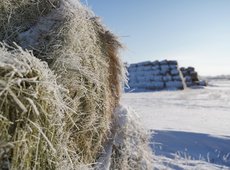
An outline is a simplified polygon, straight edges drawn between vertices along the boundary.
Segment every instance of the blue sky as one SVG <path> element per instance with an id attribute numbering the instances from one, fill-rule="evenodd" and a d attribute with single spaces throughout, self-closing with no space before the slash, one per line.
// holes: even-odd
<path id="1" fill-rule="evenodd" d="M 88 6 L 93 10 L 96 15 L 101 17 L 104 24 L 111 30 L 118 35 L 127 48 L 123 53 L 122 51 L 123 60 L 132 63 L 149 60 L 149 61 L 168 59 L 174 59 L 178 60 L 181 66 L 194 66 L 201 75 L 209 75 L 230 74 L 230 0 L 86 0 L 81 1 L 88 3 Z"/>

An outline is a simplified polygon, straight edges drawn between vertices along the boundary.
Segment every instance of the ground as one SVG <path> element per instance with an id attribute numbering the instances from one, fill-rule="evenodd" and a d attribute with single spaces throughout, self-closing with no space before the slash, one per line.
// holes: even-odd
<path id="1" fill-rule="evenodd" d="M 210 170 L 219 169 L 230 169 L 230 80 L 214 80 L 209 82 L 209 86 L 204 88 L 192 89 L 186 89 L 182 91 L 166 91 L 156 92 L 134 93 L 127 93 L 123 95 L 122 102 L 125 105 L 133 108 L 138 113 L 143 124 L 152 133 L 151 144 L 154 154 L 154 165 L 155 169 L 177 169 L 175 170 L 186 169 Z"/>

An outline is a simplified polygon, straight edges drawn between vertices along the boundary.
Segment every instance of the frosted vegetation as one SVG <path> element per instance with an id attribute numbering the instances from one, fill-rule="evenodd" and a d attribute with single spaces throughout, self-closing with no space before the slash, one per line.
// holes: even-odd
<path id="1" fill-rule="evenodd" d="M 50 169 L 54 170 L 113 169 L 152 169 L 152 153 L 149 146 L 149 134 L 140 127 L 130 111 L 120 106 L 120 102 L 122 83 L 126 81 L 125 76 L 125 70 L 119 56 L 119 51 L 122 47 L 116 36 L 109 31 L 91 11 L 77 0 L 39 0 L 35 1 L 27 0 L 19 1 L 8 0 L 0 2 L 0 127 L 1 131 L 0 136 L 0 170 L 37 170 Z M 120 116 L 124 119 L 125 124 L 119 124 Z M 121 138 L 120 142 L 115 141 Z"/>

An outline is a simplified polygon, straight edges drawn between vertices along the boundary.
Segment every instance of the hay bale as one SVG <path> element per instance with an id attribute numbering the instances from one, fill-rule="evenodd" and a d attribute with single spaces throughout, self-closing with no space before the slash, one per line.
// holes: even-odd
<path id="1" fill-rule="evenodd" d="M 152 62 L 150 61 L 145 61 L 143 62 L 137 63 L 137 66 L 151 66 L 152 64 Z"/>
<path id="2" fill-rule="evenodd" d="M 168 81 L 170 82 L 166 82 L 166 88 L 174 90 L 175 89 L 183 89 L 184 88 L 182 82 L 180 81 Z"/>
<path id="3" fill-rule="evenodd" d="M 79 128 L 74 129 L 72 138 L 75 144 L 74 148 L 81 154 L 82 160 L 86 163 L 90 163 L 96 161 L 98 154 L 103 148 L 103 144 L 107 139 L 106 137 L 110 130 L 110 125 L 113 111 L 119 101 L 121 89 L 121 72 L 122 65 L 117 55 L 117 50 L 120 45 L 116 40 L 112 34 L 98 27 L 96 23 L 87 22 L 82 24 L 88 26 L 88 30 L 80 30 L 75 24 L 79 24 L 80 20 L 78 22 L 79 17 L 78 12 L 72 19 L 74 20 L 72 24 L 69 28 L 76 28 L 73 33 L 81 36 L 76 39 L 71 40 L 68 45 L 59 50 L 68 55 L 59 56 L 53 64 L 52 67 L 62 77 L 58 80 L 70 90 L 70 93 L 75 102 L 72 107 L 79 113 L 74 119 Z M 79 47 L 87 49 L 86 53 L 78 49 Z M 82 31 L 86 31 L 86 35 L 82 35 L 81 34 Z M 63 68 L 66 68 L 66 72 L 63 72 Z M 72 43 L 76 48 L 76 49 L 71 46 Z M 87 35 L 91 33 L 91 37 Z M 96 37 L 99 33 L 100 37 Z"/>
<path id="4" fill-rule="evenodd" d="M 157 75 L 155 76 L 160 75 L 161 71 L 158 69 L 154 70 L 152 70 L 152 75 Z"/>
<path id="5" fill-rule="evenodd" d="M 112 170 L 116 169 L 135 170 L 151 170 L 153 169 L 152 164 L 153 158 L 151 149 L 149 147 L 149 142 L 150 136 L 146 129 L 139 127 L 142 127 L 138 121 L 139 119 L 136 113 L 129 108 L 129 109 L 122 107 L 124 106 L 120 106 L 116 109 L 114 126 L 116 130 L 117 128 L 115 135 L 114 133 L 115 139 L 113 144 L 111 164 L 110 169 Z"/>
<path id="6" fill-rule="evenodd" d="M 162 81 L 163 80 L 163 76 L 159 75 L 157 76 L 152 77 L 152 80 L 155 81 Z"/>
<path id="7" fill-rule="evenodd" d="M 171 81 L 172 80 L 172 76 L 168 75 L 164 76 L 163 77 L 163 81 L 168 82 L 166 81 Z"/>
<path id="8" fill-rule="evenodd" d="M 168 60 L 163 60 L 159 62 L 161 66 L 162 65 L 168 65 Z"/>
<path id="9" fill-rule="evenodd" d="M 157 60 L 153 62 L 152 63 L 153 66 L 158 66 L 160 62 Z"/>
<path id="10" fill-rule="evenodd" d="M 129 73 L 134 72 L 136 72 L 136 67 L 128 67 L 128 69 L 127 69 Z"/>
<path id="11" fill-rule="evenodd" d="M 149 66 L 144 66 L 143 70 L 145 71 L 149 71 L 152 70 L 152 65 L 147 65 Z"/>
<path id="12" fill-rule="evenodd" d="M 170 65 L 176 65 L 177 67 L 178 63 L 176 60 L 169 60 L 168 63 Z"/>
<path id="13" fill-rule="evenodd" d="M 169 71 L 170 70 L 169 65 L 162 65 L 160 66 L 161 70 L 164 70 Z"/>
<path id="14" fill-rule="evenodd" d="M 170 72 L 170 69 L 168 65 L 161 65 L 161 71 L 160 69 L 161 74 L 165 75 L 166 74 Z"/>
<path id="15" fill-rule="evenodd" d="M 164 88 L 165 84 L 163 81 L 154 81 L 156 82 L 152 82 L 152 84 L 151 88 L 153 89 L 160 90 Z"/>
<path id="16" fill-rule="evenodd" d="M 179 75 L 179 70 L 175 69 L 173 69 L 170 71 L 171 75 L 175 76 Z"/>
<path id="17" fill-rule="evenodd" d="M 203 86 L 207 86 L 207 82 L 204 80 L 200 80 L 198 83 L 198 85 Z"/>
<path id="18" fill-rule="evenodd" d="M 18 33 L 22 32 L 29 29 L 30 27 L 36 23 L 39 18 L 46 15 L 52 11 L 52 9 L 53 9 L 60 5 L 60 0 L 34 0 L 36 1 L 26 0 L 21 1 L 13 0 L 5 0 L 0 2 L 0 41 L 5 41 L 9 43 L 13 42 L 13 41 L 17 42 L 17 39 Z"/>
<path id="19" fill-rule="evenodd" d="M 189 68 L 188 66 L 187 70 L 190 72 L 194 72 L 195 70 L 195 68 L 190 66 Z"/>
<path id="20" fill-rule="evenodd" d="M 193 86 L 195 84 L 191 81 L 186 81 L 186 86 L 189 87 Z"/>
<path id="21" fill-rule="evenodd" d="M 175 81 L 182 81 L 181 76 L 179 75 L 177 76 L 172 76 L 172 79 Z"/>
<path id="22" fill-rule="evenodd" d="M 169 65 L 169 66 L 171 70 L 176 69 L 178 70 L 178 65 Z"/>
<path id="23" fill-rule="evenodd" d="M 188 71 L 186 70 L 182 70 L 184 71 L 181 71 L 183 76 L 184 76 L 184 77 L 189 75 Z"/>
<path id="24" fill-rule="evenodd" d="M 118 50 L 122 47 L 116 37 L 103 26 L 97 18 L 88 9 L 81 5 L 79 1 L 74 1 L 54 0 L 49 2 L 45 0 L 39 0 L 36 5 L 42 6 L 33 14 L 32 23 L 26 14 L 34 10 L 34 3 L 28 0 L 24 2 L 24 5 L 20 4 L 16 6 L 12 18 L 16 17 L 9 26 L 13 33 L 17 28 L 17 24 L 12 23 L 19 23 L 19 18 L 15 16 L 20 15 L 20 21 L 29 21 L 20 23 L 21 29 L 17 30 L 17 34 L 12 38 L 8 36 L 2 36 L 1 39 L 10 43 L 15 41 L 24 48 L 33 50 L 35 56 L 43 60 L 48 62 L 50 67 L 59 75 L 58 82 L 68 89 L 71 100 L 68 105 L 78 113 L 73 115 L 72 120 L 77 127 L 70 123 L 69 126 L 73 127 L 72 130 L 70 149 L 77 150 L 81 160 L 86 163 L 91 163 L 96 161 L 98 153 L 103 149 L 102 145 L 107 139 L 106 137 L 110 130 L 110 123 L 112 118 L 112 114 L 119 100 L 121 91 L 121 85 L 124 75 L 122 63 L 118 56 Z M 9 8 L 13 8 L 15 2 L 10 0 L 8 4 Z M 22 16 L 18 11 L 19 8 L 24 11 Z M 1 15 L 4 19 L 8 18 L 0 11 Z M 52 1 L 52 5 L 46 5 Z M 4 32 L 3 26 L 0 31 Z M 47 11 L 39 14 L 40 11 Z"/>
<path id="25" fill-rule="evenodd" d="M 180 69 L 182 72 L 186 70 L 186 68 L 185 67 L 181 67 Z"/>
<path id="26" fill-rule="evenodd" d="M 138 67 L 138 65 L 134 63 L 135 64 L 130 64 L 129 66 L 130 68 L 134 68 Z"/>
<path id="27" fill-rule="evenodd" d="M 0 3 L 0 16 L 3 23 L 0 27 L 1 36 L 0 41 L 5 41 L 10 44 L 15 41 L 25 49 L 33 50 L 34 55 L 39 58 L 48 63 L 50 68 L 58 75 L 58 84 L 62 84 L 68 91 L 69 93 L 60 92 L 55 78 L 46 77 L 47 82 L 39 92 L 44 93 L 44 98 L 40 99 L 18 101 L 17 98 L 10 96 L 13 102 L 17 104 L 17 112 L 24 116 L 23 107 L 27 108 L 32 118 L 16 127 L 23 128 L 22 131 L 15 131 L 15 136 L 24 144 L 25 135 L 20 135 L 23 133 L 30 134 L 27 141 L 31 141 L 32 145 L 31 149 L 27 144 L 24 148 L 28 148 L 31 150 L 21 150 L 14 146 L 7 145 L 7 142 L 11 144 L 14 140 L 7 135 L 4 136 L 4 150 L 16 152 L 16 158 L 12 157 L 12 161 L 19 160 L 11 165 L 20 169 L 82 169 L 92 167 L 97 162 L 107 143 L 112 132 L 111 123 L 116 120 L 117 112 L 113 113 L 119 102 L 122 84 L 125 74 L 122 63 L 119 58 L 119 50 L 122 46 L 114 35 L 105 28 L 95 16 L 78 1 L 66 0 L 50 0 L 52 1 L 43 0 L 35 1 L 25 0 L 21 5 L 14 0 L 9 0 Z M 148 149 L 148 142 L 143 132 L 139 131 L 133 121 L 128 121 L 126 125 L 121 127 L 125 135 L 124 138 L 125 144 L 119 145 L 122 150 L 122 155 L 113 155 L 111 169 L 118 167 L 122 168 L 129 167 L 140 169 L 143 165 L 144 168 L 149 166 L 151 151 L 145 154 Z M 35 84 L 35 90 L 44 84 L 33 77 L 37 82 L 30 82 Z M 36 115 L 37 100 L 42 101 L 38 108 L 40 117 Z M 56 104 L 56 92 L 61 95 L 60 103 Z M 17 97 L 23 95 L 20 87 L 15 92 Z M 142 141 L 133 143 L 128 134 L 134 135 L 136 141 Z M 35 71 L 36 76 L 46 76 L 47 74 L 38 71 L 38 75 Z M 28 13 L 34 11 L 32 19 L 28 19 Z M 39 66 L 39 61 L 32 57 L 36 62 L 34 67 Z M 5 129 L 12 126 L 9 122 L 7 125 L 3 124 Z M 25 89 L 27 98 L 31 89 Z M 137 156 L 132 153 L 132 149 L 136 148 Z M 42 147 L 41 153 L 38 153 L 37 147 Z M 42 67 L 41 71 L 48 71 L 47 65 L 46 69 Z M 47 83 L 54 88 L 49 90 Z M 38 10 L 34 10 L 35 2 Z M 23 89 L 29 86 L 23 84 Z M 15 124 L 21 123 L 20 119 Z M 24 68 L 22 62 L 20 68 Z M 2 112 L 4 115 L 10 112 Z M 51 84 L 55 79 L 54 86 Z M 47 107 L 52 110 L 46 111 Z M 8 162 L 1 164 L 5 166 Z M 0 106 L 7 106 L 5 103 Z M 9 23 L 5 22 L 7 20 L 11 21 Z M 4 155 L 3 160 L 7 159 Z M 119 150 L 113 150 L 114 153 Z M 60 113 L 60 117 L 56 115 Z"/>
<path id="28" fill-rule="evenodd" d="M 152 69 L 155 70 L 159 70 L 160 69 L 160 65 L 156 64 L 152 66 Z"/>
<path id="29" fill-rule="evenodd" d="M 196 72 L 191 72 L 191 75 L 190 73 L 192 80 L 193 81 L 199 81 L 198 77 L 198 73 Z"/>
<path id="30" fill-rule="evenodd" d="M 16 50 L 12 48 L 10 52 L 2 45 L 0 48 L 0 127 L 1 131 L 0 136 L 0 169 L 16 169 L 20 170 L 41 169 L 61 169 L 64 167 L 71 170 L 71 167 L 82 167 L 81 164 L 77 158 L 79 156 L 75 153 L 74 157 L 70 158 L 67 146 L 70 133 L 70 129 L 66 127 L 64 122 L 69 120 L 66 117 L 67 110 L 69 110 L 63 98 L 65 93 L 64 89 L 57 85 L 56 78 L 52 73 L 45 62 L 40 61 L 34 57 L 30 53 L 26 52 L 21 49 Z"/>

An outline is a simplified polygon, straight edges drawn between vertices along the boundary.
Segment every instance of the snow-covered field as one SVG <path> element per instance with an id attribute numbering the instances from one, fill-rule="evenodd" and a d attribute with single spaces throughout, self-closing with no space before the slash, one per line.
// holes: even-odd
<path id="1" fill-rule="evenodd" d="M 157 92 L 135 93 L 127 93 L 123 95 L 122 102 L 124 105 L 132 107 L 137 111 L 144 126 L 148 129 L 152 131 L 152 146 L 154 153 L 155 151 L 154 165 L 156 169 L 195 169 L 200 170 L 205 169 L 209 170 L 216 169 L 230 169 L 230 81 L 228 80 L 209 81 L 209 86 L 203 89 L 187 89 L 183 91 L 165 91 Z"/>

